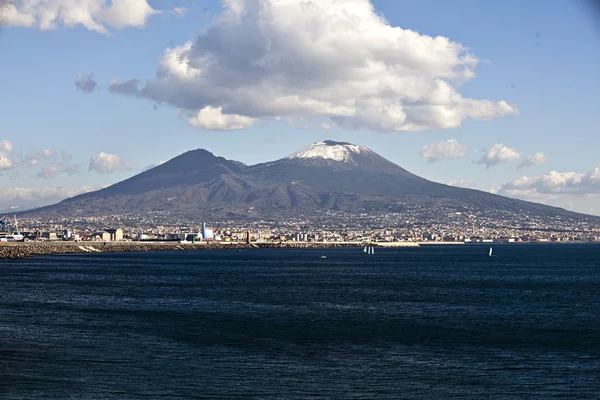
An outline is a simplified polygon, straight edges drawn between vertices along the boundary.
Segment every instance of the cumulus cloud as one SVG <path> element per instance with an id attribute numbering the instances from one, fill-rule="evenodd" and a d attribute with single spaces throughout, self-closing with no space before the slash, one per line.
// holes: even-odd
<path id="1" fill-rule="evenodd" d="M 128 27 L 144 27 L 148 18 L 161 12 L 153 9 L 146 0 L 18 0 L 4 0 L 4 5 L 0 2 L 0 26 L 33 27 L 43 30 L 52 30 L 62 26 L 67 27 L 82 26 L 89 30 L 105 34 L 108 33 L 108 28 L 121 29 Z"/>
<path id="2" fill-rule="evenodd" d="M 12 169 L 13 165 L 13 163 L 12 161 L 7 155 L 0 153 L 0 171 L 2 171 Z"/>
<path id="3" fill-rule="evenodd" d="M 5 141 L 0 142 L 0 153 L 7 154 L 7 153 L 11 153 L 13 150 L 13 146 L 11 142 L 7 140 L 3 140 Z"/>
<path id="4" fill-rule="evenodd" d="M 506 183 L 499 188 L 497 194 L 553 205 L 580 212 L 600 215 L 600 167 L 597 167 L 586 173 L 564 172 L 551 171 L 543 175 L 532 177 L 523 176 Z"/>
<path id="5" fill-rule="evenodd" d="M 223 107 L 214 108 L 209 105 L 201 110 L 195 115 L 189 118 L 188 121 L 192 126 L 207 130 L 238 130 L 248 128 L 257 122 L 256 119 L 234 114 L 223 114 Z"/>
<path id="6" fill-rule="evenodd" d="M 551 194 L 587 194 L 596 193 L 600 194 L 600 167 L 597 167 L 585 174 L 573 172 L 563 172 L 551 171 L 546 174 L 535 177 L 531 177 L 523 176 L 508 182 L 503 185 L 500 191 L 506 193 L 518 194 L 520 192 Z"/>
<path id="7" fill-rule="evenodd" d="M 465 144 L 461 144 L 455 139 L 450 139 L 448 140 L 430 144 L 423 146 L 420 151 L 420 155 L 431 163 L 445 159 L 451 159 L 461 157 L 466 154 L 468 148 Z"/>
<path id="8" fill-rule="evenodd" d="M 0 209 L 18 208 L 20 211 L 57 203 L 67 198 L 91 191 L 101 189 L 90 186 L 86 186 L 77 188 L 53 187 L 29 188 L 20 187 L 10 188 L 6 188 L 0 191 Z"/>
<path id="9" fill-rule="evenodd" d="M 90 93 L 97 89 L 98 87 L 97 83 L 92 73 L 79 73 L 75 80 L 75 85 L 77 89 L 82 91 L 86 93 Z"/>
<path id="10" fill-rule="evenodd" d="M 531 166 L 540 165 L 544 164 L 547 160 L 547 158 L 543 153 L 539 152 L 535 153 L 535 154 L 528 156 L 524 159 L 523 160 L 518 167 L 518 169 L 520 169 Z"/>
<path id="11" fill-rule="evenodd" d="M 512 161 L 516 160 L 521 157 L 521 154 L 514 149 L 501 144 L 496 144 L 484 154 L 480 160 L 476 161 L 477 164 L 485 165 L 487 169 L 495 165 Z"/>
<path id="12" fill-rule="evenodd" d="M 88 171 L 94 171 L 101 174 L 109 174 L 115 172 L 126 171 L 130 171 L 136 169 L 136 166 L 123 160 L 116 155 L 102 152 L 90 158 Z"/>
<path id="13" fill-rule="evenodd" d="M 22 168 L 41 168 L 36 176 L 40 178 L 50 179 L 55 177 L 59 174 L 64 173 L 70 176 L 78 174 L 82 166 L 72 163 L 72 156 L 64 151 L 55 152 L 50 148 L 45 148 L 28 152 L 15 151 L 11 142 L 6 140 L 0 143 L 0 171 Z M 15 176 L 19 176 L 12 174 L 11 179 Z"/>
<path id="14" fill-rule="evenodd" d="M 224 9 L 212 26 L 191 42 L 165 50 L 156 77 L 142 85 L 139 79 L 123 83 L 113 82 L 110 92 L 145 98 L 158 103 L 167 103 L 180 109 L 191 125 L 204 129 L 220 130 L 243 129 L 261 120 L 307 118 L 321 122 L 329 119 L 338 126 L 388 132 L 418 131 L 435 128 L 456 128 L 467 118 L 485 120 L 517 113 L 517 109 L 506 102 L 465 98 L 456 90 L 459 85 L 474 78 L 479 60 L 461 44 L 441 36 L 433 37 L 390 25 L 378 14 L 369 0 L 286 1 L 272 0 L 223 0 Z"/>
<path id="15" fill-rule="evenodd" d="M 5 140 L 0 143 L 0 171 L 8 170 L 13 168 L 13 162 L 9 155 L 13 150 L 13 146 L 11 142 Z"/>

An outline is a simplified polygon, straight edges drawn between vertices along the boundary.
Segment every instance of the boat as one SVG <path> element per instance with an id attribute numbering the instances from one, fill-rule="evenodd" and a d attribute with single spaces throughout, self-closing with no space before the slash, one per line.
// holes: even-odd
<path id="1" fill-rule="evenodd" d="M 491 258 L 492 254 L 492 247 L 490 247 L 489 251 L 489 255 Z"/>
<path id="2" fill-rule="evenodd" d="M 24 241 L 24 235 L 20 233 L 18 226 L 18 223 L 15 215 L 14 220 L 15 218 L 15 227 L 16 231 L 14 231 L 11 235 L 10 233 L 2 234 L 0 236 L 0 242 L 19 242 Z M 6 217 L 5 215 L 2 219 L 2 221 L 4 221 Z"/>
<path id="3" fill-rule="evenodd" d="M 325 255 L 321 255 L 320 259 L 321 257 L 321 259 L 325 259 L 328 257 Z"/>
<path id="4" fill-rule="evenodd" d="M 363 252 L 366 253 L 368 252 L 367 247 L 368 246 L 365 246 Z"/>

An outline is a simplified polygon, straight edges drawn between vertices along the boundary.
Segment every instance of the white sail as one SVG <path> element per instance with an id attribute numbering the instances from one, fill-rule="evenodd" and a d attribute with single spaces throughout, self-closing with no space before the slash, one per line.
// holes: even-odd
<path id="1" fill-rule="evenodd" d="M 374 249 L 376 248 L 372 247 L 371 250 L 371 254 L 374 254 Z"/>
<path id="2" fill-rule="evenodd" d="M 492 247 L 490 247 L 489 252 L 489 256 L 492 256 Z"/>
<path id="3" fill-rule="evenodd" d="M 367 253 L 368 249 L 367 251 L 367 246 L 365 246 L 363 252 L 366 253 Z"/>

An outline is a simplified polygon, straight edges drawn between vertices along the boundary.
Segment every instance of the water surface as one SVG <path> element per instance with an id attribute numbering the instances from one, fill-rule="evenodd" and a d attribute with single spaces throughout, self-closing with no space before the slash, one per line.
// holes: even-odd
<path id="1" fill-rule="evenodd" d="M 137 398 L 258 399 L 438 399 L 443 398 L 562 399 L 566 398 L 597 399 L 600 388 L 600 245 L 545 245 L 509 244 L 494 246 L 494 257 L 487 257 L 488 246 L 475 245 L 422 247 L 417 249 L 377 249 L 376 255 L 364 255 L 361 249 L 299 250 L 290 249 L 66 255 L 0 261 L 0 397 L 10 399 L 22 398 L 121 399 Z"/>

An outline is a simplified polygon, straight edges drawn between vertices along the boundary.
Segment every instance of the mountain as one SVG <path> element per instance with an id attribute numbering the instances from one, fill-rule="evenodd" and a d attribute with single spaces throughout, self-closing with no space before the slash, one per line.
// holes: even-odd
<path id="1" fill-rule="evenodd" d="M 57 204 L 21 213 L 31 215 L 57 215 L 64 216 L 162 213 L 196 220 L 209 213 L 214 218 L 234 217 L 245 218 L 252 209 L 250 218 L 258 219 L 274 216 L 280 218 L 314 214 L 325 210 L 379 213 L 402 212 L 420 207 L 428 217 L 435 218 L 440 212 L 469 210 L 476 211 L 518 213 L 541 217 L 552 216 L 587 217 L 563 209 L 509 198 L 481 191 L 450 186 L 430 181 L 409 172 L 365 147 L 343 142 L 320 141 L 279 160 L 250 166 L 220 157 L 201 149 L 187 152 L 165 163 L 106 188 L 67 199 Z"/>

